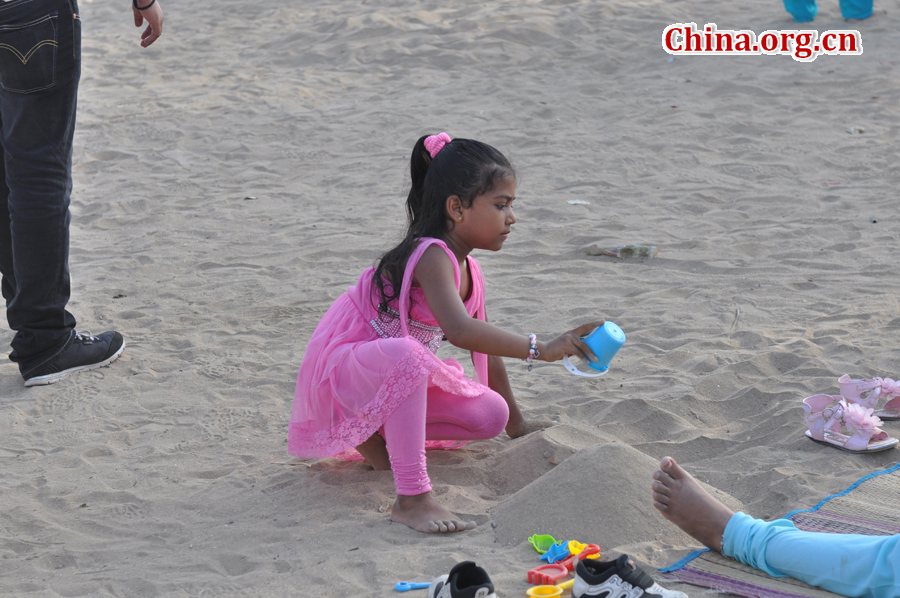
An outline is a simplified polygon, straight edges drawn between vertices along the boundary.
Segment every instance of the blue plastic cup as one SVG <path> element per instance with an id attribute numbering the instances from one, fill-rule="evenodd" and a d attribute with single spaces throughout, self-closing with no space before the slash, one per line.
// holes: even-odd
<path id="1" fill-rule="evenodd" d="M 610 366 L 610 362 L 615 355 L 625 342 L 626 338 L 622 330 L 614 323 L 607 321 L 602 326 L 597 328 L 587 336 L 582 338 L 590 348 L 599 361 L 595 362 L 589 362 L 589 367 L 600 372 L 606 372 Z"/>

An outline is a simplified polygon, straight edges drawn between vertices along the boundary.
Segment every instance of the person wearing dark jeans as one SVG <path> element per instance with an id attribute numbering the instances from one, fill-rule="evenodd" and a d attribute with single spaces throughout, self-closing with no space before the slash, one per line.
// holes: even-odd
<path id="1" fill-rule="evenodd" d="M 124 340 L 118 332 L 106 332 L 96 336 L 75 329 L 75 317 L 65 309 L 71 292 L 68 266 L 72 149 L 81 61 L 81 23 L 76 0 L 5 0 L 0 6 L 0 146 L 3 150 L 0 166 L 0 285 L 10 328 L 15 331 L 10 359 L 17 363 L 27 386 L 55 383 L 69 374 L 108 365 L 124 350 Z M 140 44 L 146 48 L 161 35 L 163 16 L 157 0 L 133 0 L 136 27 L 148 22 Z"/>

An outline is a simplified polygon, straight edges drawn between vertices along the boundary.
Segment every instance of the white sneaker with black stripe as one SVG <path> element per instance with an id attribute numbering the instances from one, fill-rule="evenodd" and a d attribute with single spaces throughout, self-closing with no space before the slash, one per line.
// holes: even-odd
<path id="1" fill-rule="evenodd" d="M 572 598 L 689 598 L 684 593 L 663 588 L 633 562 L 628 555 L 622 555 L 613 561 L 604 561 L 585 559 L 578 562 L 575 571 L 576 575 L 572 589 Z"/>
<path id="2" fill-rule="evenodd" d="M 453 567 L 449 573 L 441 576 L 432 581 L 428 591 L 427 598 L 496 598 L 494 587 L 484 568 L 478 567 L 474 562 L 467 561 L 459 563 Z"/>

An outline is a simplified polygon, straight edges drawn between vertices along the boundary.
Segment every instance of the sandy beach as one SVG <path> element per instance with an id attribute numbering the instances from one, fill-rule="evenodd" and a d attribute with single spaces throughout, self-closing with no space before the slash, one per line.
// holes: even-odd
<path id="1" fill-rule="evenodd" d="M 797 62 L 787 56 L 672 56 L 661 48 L 662 29 L 675 22 L 717 23 L 720 29 L 797 29 L 780 2 L 525 0 L 491 2 L 164 0 L 164 37 L 144 51 L 125 0 L 82 0 L 83 68 L 75 142 L 71 232 L 72 310 L 81 329 L 122 331 L 128 348 L 113 366 L 27 390 L 14 364 L 5 359 L 13 332 L 0 326 L 0 594 L 11 596 L 393 596 L 396 581 L 429 581 L 466 559 L 485 567 L 503 598 L 525 597 L 527 571 L 540 563 L 526 537 L 536 533 L 600 544 L 606 557 L 628 552 L 649 570 L 670 564 L 700 545 L 660 517 L 650 503 L 650 475 L 661 457 L 670 454 L 732 507 L 766 519 L 811 506 L 864 475 L 899 462 L 900 450 L 857 456 L 807 441 L 800 401 L 813 393 L 838 393 L 837 377 L 900 377 L 898 233 L 900 51 L 898 2 L 876 0 L 876 15 L 857 24 L 842 21 L 836 0 L 821 0 L 813 29 L 859 29 L 865 53 Z M 629 338 L 606 376 L 592 381 L 572 376 L 559 364 L 507 362 L 511 383 L 526 417 L 558 424 L 522 438 L 473 442 L 460 450 L 428 453 L 429 473 L 441 503 L 480 524 L 473 532 L 428 536 L 388 521 L 394 480 L 357 462 L 294 459 L 286 453 L 287 427 L 298 367 L 317 321 L 333 301 L 403 235 L 408 154 L 419 135 L 440 132 L 487 141 L 510 157 L 518 171 L 517 222 L 502 252 L 475 254 L 486 275 L 490 322 L 514 332 L 548 338 L 597 317 L 613 320 Z M 659 257 L 629 260 L 585 255 L 591 245 L 655 244 Z M 464 353 L 445 344 L 438 356 L 457 358 L 473 371 Z M 662 582 L 694 597 L 712 593 L 690 585 Z M 900 423 L 884 423 L 887 433 L 900 437 Z"/>

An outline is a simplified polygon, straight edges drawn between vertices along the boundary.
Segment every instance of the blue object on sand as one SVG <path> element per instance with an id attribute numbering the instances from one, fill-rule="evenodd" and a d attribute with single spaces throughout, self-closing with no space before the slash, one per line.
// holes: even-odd
<path id="1" fill-rule="evenodd" d="M 427 589 L 431 586 L 429 582 L 411 582 L 401 581 L 396 584 L 394 589 L 400 592 L 404 592 L 409 591 L 415 589 Z"/>
<path id="2" fill-rule="evenodd" d="M 568 542 L 560 544 L 554 544 L 548 548 L 548 549 L 544 554 L 540 556 L 540 560 L 544 560 L 550 563 L 556 563 L 570 556 L 570 552 L 568 546 Z"/>

